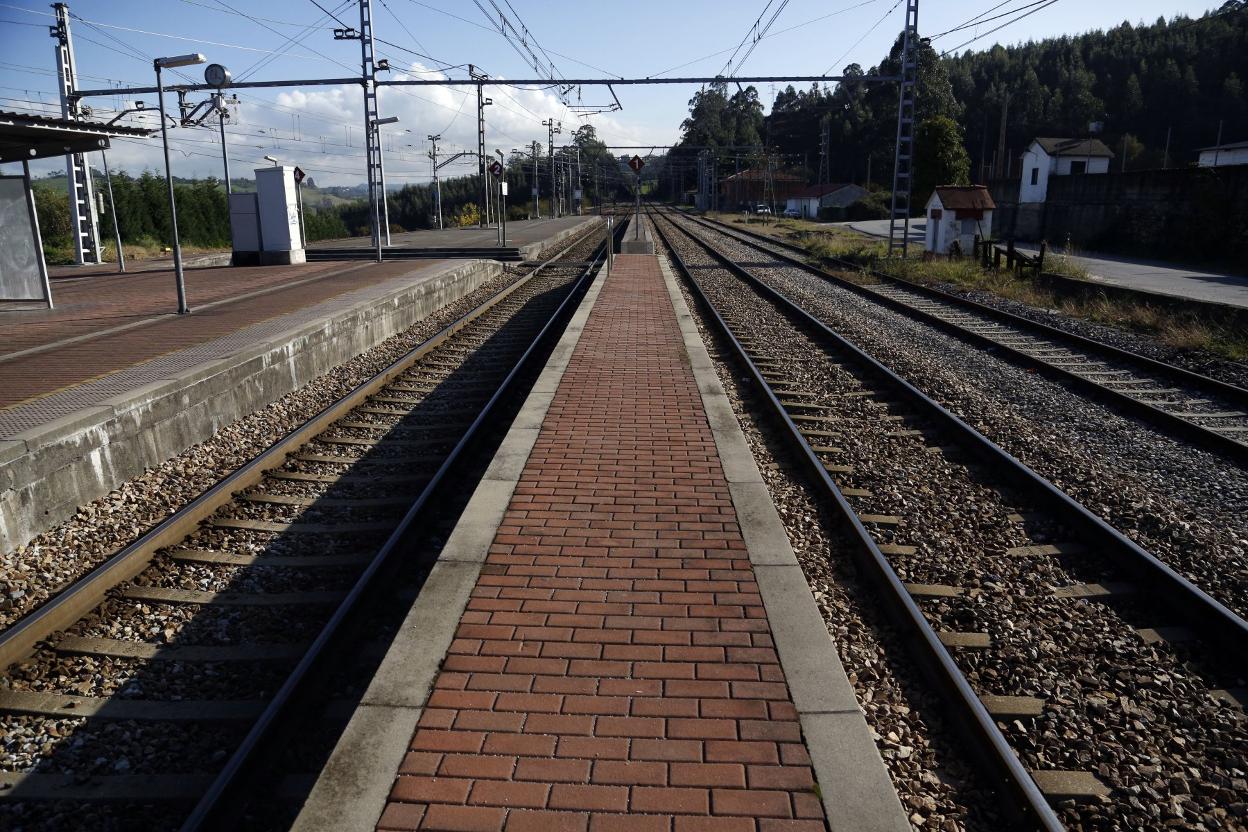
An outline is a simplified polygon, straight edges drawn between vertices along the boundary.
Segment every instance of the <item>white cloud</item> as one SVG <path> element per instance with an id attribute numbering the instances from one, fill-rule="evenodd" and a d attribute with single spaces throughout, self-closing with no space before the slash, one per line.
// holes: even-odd
<path id="1" fill-rule="evenodd" d="M 363 182 L 363 97 L 358 85 L 304 87 L 273 94 L 270 90 L 239 90 L 238 118 L 226 124 L 232 177 L 250 177 L 253 168 L 267 164 L 262 157 L 267 154 L 305 168 L 321 185 L 355 185 Z M 378 94 L 380 115 L 398 117 L 400 122 L 383 128 L 387 180 L 391 185 L 429 181 L 428 134 L 441 133 L 440 153 L 476 149 L 476 95 L 474 87 L 381 87 Z M 485 109 L 487 152 L 524 147 L 536 139 L 545 148 L 547 135 L 541 121 L 552 116 L 564 125 L 556 144 L 564 142 L 581 123 L 593 123 L 601 139 L 616 144 L 667 143 L 669 136 L 655 137 L 612 114 L 598 114 L 584 121 L 561 104 L 553 91 L 486 85 L 485 94 L 494 103 Z M 171 163 L 175 175 L 187 177 L 223 176 L 217 121 L 212 116 L 202 127 L 170 129 Z M 159 131 L 146 140 L 115 140 L 109 154 L 110 168 L 136 174 L 148 169 L 163 174 L 164 166 Z M 122 123 L 158 129 L 155 95 L 144 96 L 149 111 L 128 117 Z M 445 74 L 414 63 L 394 78 L 446 78 Z M 95 117 L 108 120 L 122 103 L 117 99 L 96 99 Z M 442 170 L 445 177 L 475 172 L 475 159 L 466 158 Z M 64 170 L 64 159 L 54 158 L 31 164 L 34 174 Z M 166 107 L 176 107 L 176 95 L 166 93 Z M 191 93 L 187 100 L 199 102 L 203 93 Z M 93 153 L 89 163 L 99 167 L 99 156 Z M 592 95 L 605 94 L 604 90 L 594 89 Z"/>

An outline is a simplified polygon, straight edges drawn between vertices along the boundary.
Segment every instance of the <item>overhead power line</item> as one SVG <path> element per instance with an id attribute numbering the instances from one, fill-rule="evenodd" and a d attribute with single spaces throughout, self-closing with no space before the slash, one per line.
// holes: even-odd
<path id="1" fill-rule="evenodd" d="M 1036 13 L 1044 10 L 1055 4 L 1059 0 L 1045 0 L 1042 4 L 1037 7 L 1016 16 L 995 27 L 941 53 L 942 58 L 967 46 L 1002 29 Z"/>

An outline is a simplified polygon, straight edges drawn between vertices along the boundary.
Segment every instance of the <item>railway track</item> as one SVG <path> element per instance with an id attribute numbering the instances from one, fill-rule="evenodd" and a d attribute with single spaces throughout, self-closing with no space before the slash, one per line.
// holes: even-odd
<path id="1" fill-rule="evenodd" d="M 363 383 L 0 635 L 0 665 L 9 670 L 0 689 L 6 770 L 0 770 L 0 818 L 31 828 L 214 828 L 224 823 L 284 720 L 341 643 L 349 624 L 371 613 L 361 601 L 433 524 L 425 509 L 445 492 L 465 487 L 454 479 L 464 457 L 493 422 L 524 372 L 574 309 L 606 253 L 600 229 L 591 231 Z M 116 810 L 105 818 L 84 805 L 104 801 Z"/>
<path id="2" fill-rule="evenodd" d="M 760 401 L 818 495 L 840 519 L 862 572 L 871 578 L 922 668 L 938 689 L 974 757 L 1018 824 L 1029 828 L 1164 828 L 1130 799 L 1142 789 L 1158 802 L 1170 786 L 1221 806 L 1236 803 L 1233 793 L 1211 786 L 1244 766 L 1248 727 L 1242 710 L 1243 686 L 1248 624 L 887 368 L 678 223 L 656 219 L 660 239 L 737 366 L 744 367 Z M 1123 753 L 1121 733 L 1149 746 L 1157 736 L 1174 756 L 1157 757 L 1142 748 Z M 1141 775 L 1136 755 L 1151 759 L 1159 778 Z M 1162 677 L 1179 683 L 1160 696 L 1151 686 Z M 1201 774 L 1193 784 L 1184 770 Z M 1150 715 L 1146 733 L 1139 717 Z"/>
<path id="3" fill-rule="evenodd" d="M 990 349 L 1018 364 L 1047 375 L 1114 405 L 1118 409 L 1184 440 L 1243 464 L 1248 462 L 1248 389 L 1047 325 L 931 287 L 872 270 L 876 285 L 864 285 L 808 264 L 805 250 L 768 236 L 704 218 L 685 217 L 691 221 L 725 235 L 788 266 L 795 267 L 978 346 Z M 833 260 L 850 272 L 860 272 L 862 268 L 849 262 Z"/>

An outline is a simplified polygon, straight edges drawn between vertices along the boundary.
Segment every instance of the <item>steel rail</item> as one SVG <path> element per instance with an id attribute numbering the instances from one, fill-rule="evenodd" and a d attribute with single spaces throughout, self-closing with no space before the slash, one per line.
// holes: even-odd
<path id="1" fill-rule="evenodd" d="M 1045 832 L 1061 832 L 1064 827 L 951 656 L 849 502 L 734 333 L 691 272 L 659 222 L 651 224 L 696 298 L 709 314 L 719 332 L 731 345 L 735 358 L 747 368 L 757 389 L 763 393 L 771 416 L 782 425 L 784 433 L 797 450 L 812 475 L 821 486 L 856 543 L 853 550 L 859 564 L 880 589 L 892 620 L 917 638 L 907 640 L 929 679 L 943 692 L 951 714 L 962 728 L 962 733 L 989 781 L 1006 795 L 1009 811 L 1017 822 Z M 674 227 L 714 256 L 707 245 L 673 223 Z"/>
<path id="2" fill-rule="evenodd" d="M 493 308 L 536 277 L 542 271 L 540 267 L 493 295 L 477 307 L 462 316 L 323 409 L 142 535 L 85 574 L 68 587 L 0 633 L 0 670 L 29 656 L 37 643 L 50 635 L 71 625 L 101 601 L 109 589 L 135 576 L 148 566 L 157 550 L 176 543 L 192 532 L 200 522 L 231 501 L 235 492 L 243 491 L 258 483 L 267 472 L 283 465 L 288 456 L 430 353 L 441 346 L 456 333 Z"/>
<path id="3" fill-rule="evenodd" d="M 464 453 L 476 440 L 480 432 L 542 344 L 561 322 L 567 319 L 595 276 L 598 263 L 605 258 L 606 242 L 597 247 L 591 261 L 486 403 L 400 521 L 294 668 L 181 827 L 181 832 L 218 828 L 233 828 L 233 816 L 241 807 L 242 801 L 233 799 L 244 788 L 247 777 L 254 770 L 265 743 L 289 712 L 289 708 L 326 654 L 331 644 L 381 571 L 398 551 L 407 549 L 421 513 Z M 627 225 L 625 220 L 616 231 L 617 239 Z M 532 278 L 553 261 L 548 261 L 528 278 Z"/>
<path id="4" fill-rule="evenodd" d="M 1039 501 L 1045 508 L 1059 516 L 1070 529 L 1097 545 L 1097 550 L 1133 577 L 1149 585 L 1162 601 L 1204 632 L 1206 637 L 1233 656 L 1248 656 L 1248 622 L 1135 542 L 889 368 L 777 290 L 673 221 L 674 225 L 723 266 L 788 315 L 796 323 L 832 343 L 856 365 L 892 386 L 927 416 L 951 432 L 1015 486 Z"/>
<path id="5" fill-rule="evenodd" d="M 756 240 L 807 255 L 800 247 L 745 229 L 739 229 L 722 222 L 684 215 L 689 219 L 766 253 L 784 262 L 966 341 L 1001 352 L 1018 364 L 1071 384 L 1111 402 L 1115 405 L 1180 437 L 1224 455 L 1241 464 L 1248 463 L 1248 444 L 1174 414 L 1035 356 L 913 306 L 903 300 L 885 295 L 812 265 L 797 257 L 764 248 Z M 872 269 L 866 269 L 873 277 L 915 293 L 965 309 L 1058 342 L 1064 342 L 1111 360 L 1135 365 L 1172 381 L 1203 389 L 1248 410 L 1248 389 L 1076 334 L 928 286 Z M 848 270 L 861 271 L 861 267 L 838 258 L 826 258 Z"/>

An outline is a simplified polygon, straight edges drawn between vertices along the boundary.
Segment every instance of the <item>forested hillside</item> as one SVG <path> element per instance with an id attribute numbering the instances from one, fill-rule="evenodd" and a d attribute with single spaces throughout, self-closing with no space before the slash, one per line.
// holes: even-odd
<path id="1" fill-rule="evenodd" d="M 996 152 L 1004 113 L 1006 158 L 1017 157 L 1034 136 L 1088 136 L 1090 123 L 1101 122 L 1101 138 L 1116 152 L 1115 169 L 1121 166 L 1124 141 L 1128 170 L 1162 165 L 1169 131 L 1171 166 L 1193 164 L 1198 148 L 1214 144 L 1221 124 L 1224 142 L 1248 138 L 1248 2 L 1236 0 L 1201 18 L 1178 17 L 1141 26 L 1126 22 L 1110 30 L 946 56 L 937 53 L 943 42 L 938 36 L 920 47 L 918 110 L 921 138 L 936 139 L 918 147 L 916 203 L 937 180 L 963 169 L 976 179 Z M 827 130 L 829 155 L 825 180 L 863 182 L 889 183 L 891 176 L 897 102 L 896 84 L 873 84 L 853 79 L 872 74 L 897 74 L 900 41 L 888 57 L 869 70 L 852 63 L 842 72 L 849 79 L 834 88 L 780 89 L 767 117 L 754 87 L 729 94 L 726 85 L 709 86 L 691 98 L 689 118 L 683 123 L 681 146 L 672 156 L 684 160 L 684 188 L 694 187 L 693 146 L 727 147 L 764 144 L 778 152 L 781 166 L 816 180 L 823 131 Z M 720 151 L 720 176 L 729 174 L 749 151 Z M 960 140 L 964 155 L 940 144 L 948 135 Z"/>

